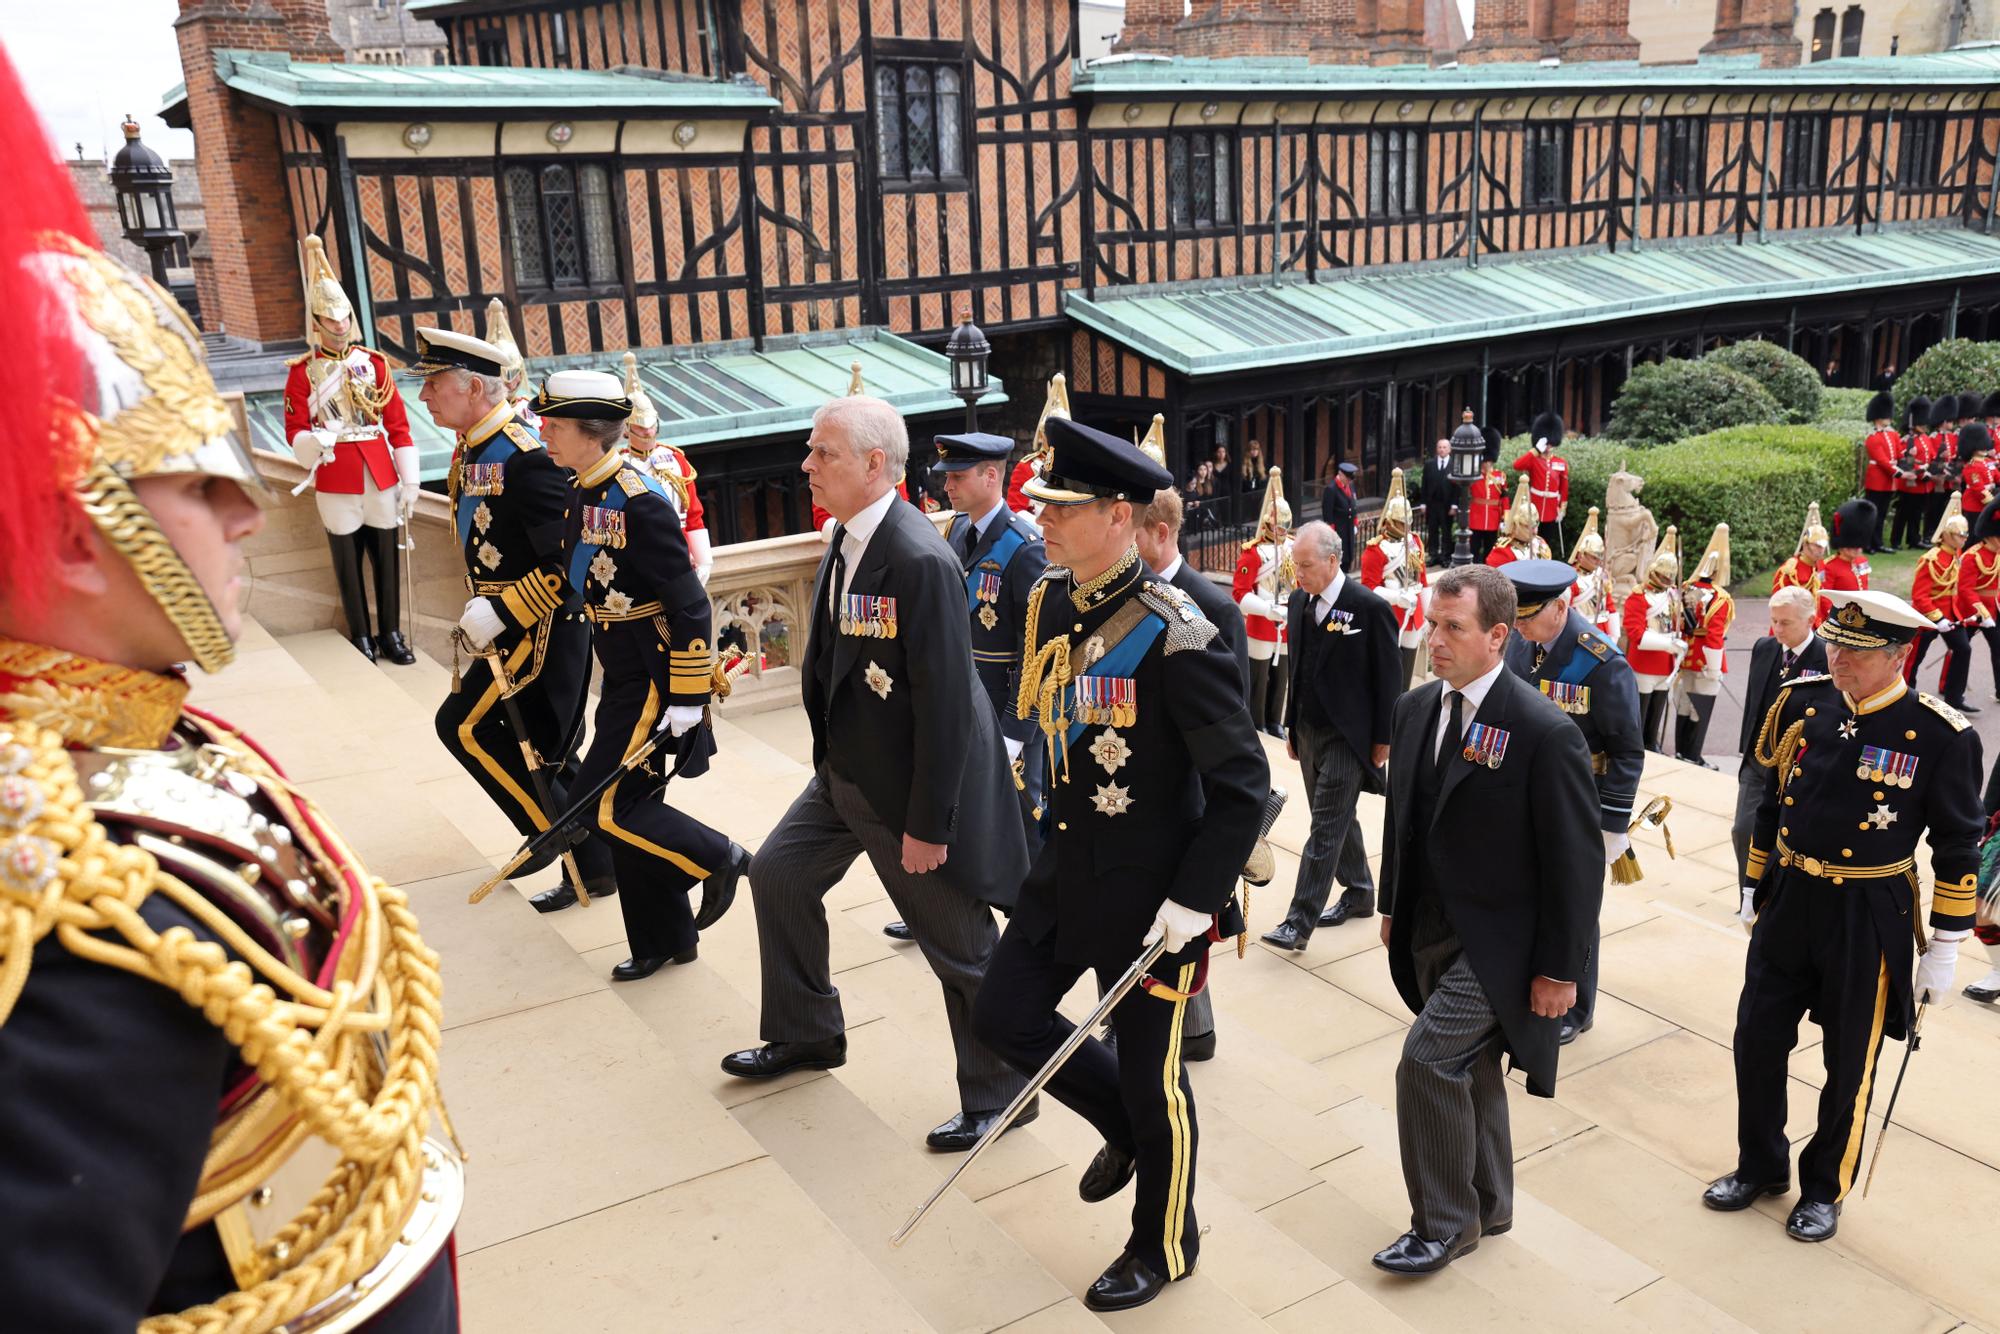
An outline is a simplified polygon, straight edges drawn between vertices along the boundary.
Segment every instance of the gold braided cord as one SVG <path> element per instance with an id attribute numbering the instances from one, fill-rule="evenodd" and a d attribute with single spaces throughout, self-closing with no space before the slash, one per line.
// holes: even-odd
<path id="1" fill-rule="evenodd" d="M 1072 588 L 1070 597 L 1078 611 L 1088 611 L 1096 600 L 1099 593 L 1129 573 L 1138 560 L 1136 545 L 1128 547 L 1122 555 L 1106 570 L 1089 580 Z"/>
<path id="2" fill-rule="evenodd" d="M 192 658 L 206 672 L 213 674 L 234 659 L 234 644 L 206 591 L 125 480 L 102 458 L 93 461 L 75 487 L 83 508 L 109 542 L 130 562 L 150 597 L 165 611 L 183 639 Z"/>
<path id="3" fill-rule="evenodd" d="M 189 687 L 184 677 L 141 671 L 47 646 L 0 638 L 0 715 L 56 730 L 68 744 L 94 748 L 109 747 L 151 749 L 161 745 L 179 720 Z"/>
<path id="4" fill-rule="evenodd" d="M 1023 720 L 1037 720 L 1048 750 L 1048 772 L 1053 776 L 1057 757 L 1057 738 L 1065 734 L 1070 723 L 1064 711 L 1064 692 L 1074 678 L 1069 658 L 1070 639 L 1060 634 L 1040 646 L 1035 642 L 1044 597 L 1052 582 L 1046 577 L 1032 587 L 1026 612 L 1025 646 L 1016 701 L 1016 716 Z M 1065 780 L 1067 776 L 1067 751 L 1062 754 Z"/>
<path id="5" fill-rule="evenodd" d="M 424 1138 L 433 1108 L 442 1111 L 436 1080 L 441 1014 L 438 956 L 423 942 L 405 893 L 374 880 L 366 887 L 350 948 L 364 961 L 358 975 L 323 990 L 294 975 L 272 975 L 297 1001 L 286 999 L 230 950 L 258 954 L 246 933 L 140 847 L 115 843 L 90 813 L 60 735 L 29 721 L 11 721 L 12 741 L 27 754 L 19 772 L 42 789 L 45 804 L 27 826 L 0 845 L 0 1023 L 4 1023 L 28 980 L 33 949 L 50 932 L 77 957 L 126 971 L 172 989 L 222 1031 L 267 1087 L 258 1099 L 276 1098 L 298 1125 L 332 1144 L 343 1158 L 307 1207 L 256 1252 L 254 1285 L 205 1306 L 141 1321 L 140 1334 L 264 1334 L 294 1319 L 371 1271 L 393 1247 L 418 1202 L 425 1163 Z M 138 910 L 158 892 L 221 937 L 204 941 L 182 925 L 156 933 Z M 202 1209 L 248 1189 L 239 1179 L 205 1193 Z M 242 770 L 255 777 L 269 768 L 248 754 L 237 757 Z M 387 1056 L 377 1060 L 375 1034 L 387 1027 Z M 348 850 L 329 832 L 329 853 L 344 857 Z"/>
<path id="6" fill-rule="evenodd" d="M 1781 690 L 1762 721 L 1754 744 L 1753 757 L 1761 766 L 1768 768 L 1775 767 L 1780 763 L 1779 752 L 1783 747 L 1783 742 L 1774 746 L 1773 737 L 1779 735 L 1775 730 L 1793 687 L 1788 685 Z M 1783 734 L 1785 742 L 1793 741 L 1796 733 L 1802 732 L 1802 724 L 1798 724 L 1789 732 Z"/>

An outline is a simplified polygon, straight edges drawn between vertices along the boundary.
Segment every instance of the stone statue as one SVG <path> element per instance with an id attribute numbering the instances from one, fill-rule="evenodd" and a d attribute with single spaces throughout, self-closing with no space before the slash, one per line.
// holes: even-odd
<path id="1" fill-rule="evenodd" d="M 1637 500 L 1645 479 L 1620 468 L 1607 482 L 1605 538 L 1606 564 L 1611 577 L 1613 606 L 1622 606 L 1626 596 L 1640 581 L 1654 554 L 1658 535 L 1658 527 L 1653 514 Z"/>

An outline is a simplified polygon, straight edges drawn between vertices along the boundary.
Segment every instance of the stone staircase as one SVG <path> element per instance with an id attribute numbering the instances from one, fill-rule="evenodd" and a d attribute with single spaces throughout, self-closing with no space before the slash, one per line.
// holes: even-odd
<path id="1" fill-rule="evenodd" d="M 464 898 L 516 844 L 515 834 L 437 743 L 429 720 L 450 673 L 428 657 L 409 669 L 368 664 L 331 631 L 275 639 L 252 625 L 239 664 L 194 695 L 270 747 L 384 878 L 409 888 L 446 974 L 445 1093 L 471 1157 L 469 1202 L 458 1236 L 467 1331 L 726 1330 L 1343 1330 L 1906 1331 L 2000 1328 L 1982 1224 L 2000 1193 L 2000 1145 L 1987 1130 L 2000 1086 L 2000 1015 L 1965 1002 L 1931 1016 L 1871 1198 L 1851 1200 L 1834 1243 L 1807 1248 L 1783 1236 L 1784 1199 L 1729 1217 L 1699 1207 L 1700 1186 L 1732 1165 L 1734 1108 L 1728 1047 L 1745 937 L 1731 918 L 1733 777 L 1654 759 L 1644 789 L 1673 797 L 1676 862 L 1642 834 L 1643 882 L 1607 890 L 1598 1026 L 1566 1052 L 1557 1100 L 1532 1099 L 1512 1084 L 1519 1191 L 1515 1229 L 1428 1281 L 1394 1280 L 1368 1259 L 1408 1224 L 1392 1110 L 1394 1067 L 1406 1021 L 1370 922 L 1318 933 L 1307 952 L 1281 955 L 1258 945 L 1215 966 L 1219 1056 L 1192 1069 L 1203 1136 L 1196 1207 L 1205 1232 L 1199 1271 L 1141 1311 L 1101 1319 L 1078 1298 L 1124 1237 L 1129 1198 L 1086 1207 L 1074 1187 L 1098 1140 L 1059 1105 L 1000 1142 L 900 1251 L 886 1238 L 957 1161 L 925 1150 L 924 1131 L 955 1109 L 939 990 L 917 953 L 879 934 L 894 910 L 863 861 L 826 900 L 832 955 L 850 1030 L 847 1066 L 754 1085 L 721 1075 L 718 1058 L 757 1039 L 758 962 L 748 888 L 690 965 L 617 987 L 606 976 L 625 951 L 616 901 L 543 918 L 506 890 L 473 907 Z M 797 709 L 724 717 L 713 773 L 670 792 L 675 802 L 754 849 L 805 781 L 808 735 Z M 1278 822 L 1279 880 L 1253 896 L 1252 922 L 1268 928 L 1290 887 L 1308 818 L 1296 800 Z M 1820 1079 L 1815 1041 L 1794 1056 L 1794 1136 L 1808 1129 Z M 1273 772 L 1297 787 L 1297 770 L 1272 741 Z M 1961 964 L 1964 982 L 1987 966 L 1976 947 Z M 1366 829 L 1379 830 L 1379 798 L 1364 798 Z"/>

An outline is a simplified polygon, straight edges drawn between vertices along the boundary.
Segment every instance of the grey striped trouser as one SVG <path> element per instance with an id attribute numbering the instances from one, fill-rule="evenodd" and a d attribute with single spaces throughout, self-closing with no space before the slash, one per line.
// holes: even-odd
<path id="1" fill-rule="evenodd" d="M 858 787 L 827 767 L 815 774 L 753 858 L 749 875 L 758 928 L 762 980 L 760 1038 L 769 1043 L 826 1041 L 845 1032 L 839 996 L 831 976 L 827 919 L 823 899 L 864 853 L 942 987 L 954 1047 L 962 1111 L 1004 1108 L 1026 1081 L 972 1036 L 971 1007 L 999 935 L 991 909 L 932 877 L 902 871 L 902 835 L 879 819 Z"/>
<path id="2" fill-rule="evenodd" d="M 1362 764 L 1338 729 L 1312 726 L 1301 721 L 1293 733 L 1312 818 L 1287 919 L 1302 937 L 1310 937 L 1325 907 L 1336 877 L 1345 888 L 1343 898 L 1373 909 L 1375 885 L 1368 866 L 1357 806 L 1363 775 Z"/>
<path id="3" fill-rule="evenodd" d="M 1431 1241 L 1476 1234 L 1485 1226 L 1512 1221 L 1513 1173 L 1508 1105 L 1503 1071 L 1500 1023 L 1470 963 L 1447 928 L 1427 946 L 1421 940 L 1433 905 L 1419 902 L 1416 953 L 1419 987 L 1429 987 L 1423 1008 L 1407 1034 L 1396 1075 L 1398 1133 L 1414 1232 Z"/>

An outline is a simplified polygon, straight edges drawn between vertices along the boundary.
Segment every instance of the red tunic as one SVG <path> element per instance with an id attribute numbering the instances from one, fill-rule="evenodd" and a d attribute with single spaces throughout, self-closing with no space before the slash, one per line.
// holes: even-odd
<path id="1" fill-rule="evenodd" d="M 1958 620 L 1968 622 L 2000 619 L 2000 554 L 1987 550 L 1982 544 L 1967 547 L 1959 561 L 1955 599 Z"/>
<path id="2" fill-rule="evenodd" d="M 1915 472 L 1914 479 L 1899 475 L 1894 478 L 1893 490 L 1899 494 L 1928 495 L 1935 489 L 1936 482 L 1928 470 L 1936 455 L 1936 437 L 1916 435 L 1909 443 L 1905 466 Z M 1893 431 L 1870 436 L 1871 442 L 1886 434 L 1893 436 Z M 1873 471 L 1873 454 L 1871 445 L 1870 473 Z"/>
<path id="3" fill-rule="evenodd" d="M 1943 546 L 1934 546 L 1920 559 L 1914 573 L 1910 601 L 1917 610 L 1934 622 L 1955 619 L 1957 614 L 1956 591 L 1959 575 L 1958 555 Z"/>
<path id="4" fill-rule="evenodd" d="M 1902 488 L 1894 470 L 1903 452 L 1904 444 L 1899 434 L 1891 428 L 1872 432 L 1865 441 L 1866 461 L 1863 483 L 1864 490 L 1887 491 Z"/>
<path id="5" fill-rule="evenodd" d="M 1383 539 L 1376 537 L 1364 547 L 1360 561 L 1360 575 L 1363 586 L 1372 590 L 1382 590 L 1388 568 L 1388 557 L 1381 545 Z M 1405 535 L 1404 568 L 1414 571 L 1418 587 L 1427 587 L 1428 579 L 1423 545 L 1413 532 Z M 1391 606 L 1398 618 L 1399 630 L 1407 632 L 1420 628 L 1422 624 L 1421 598 L 1417 606 L 1408 608 Z"/>
<path id="6" fill-rule="evenodd" d="M 1240 606 L 1245 596 L 1257 591 L 1257 584 L 1262 572 L 1263 562 L 1259 543 L 1243 549 L 1235 568 L 1232 585 L 1232 598 Z M 1280 638 L 1280 628 L 1277 620 L 1245 611 L 1244 618 L 1247 636 L 1253 640 L 1275 644 Z"/>
<path id="7" fill-rule="evenodd" d="M 1850 590 L 1867 590 L 1869 582 L 1870 566 L 1865 556 L 1855 562 L 1837 554 L 1828 558 L 1821 567 L 1820 595 L 1815 625 L 1826 618 L 1832 611 L 1832 601 L 1824 595 L 1830 591 Z"/>
<path id="8" fill-rule="evenodd" d="M 1515 460 L 1511 466 L 1516 472 L 1527 472 L 1530 482 L 1530 493 L 1540 523 L 1555 522 L 1568 499 L 1569 473 L 1567 460 L 1552 451 L 1546 454 L 1530 450 Z"/>
<path id="9" fill-rule="evenodd" d="M 1496 544 L 1489 552 L 1484 564 L 1498 568 L 1519 558 L 1510 545 L 1502 544 Z"/>
<path id="10" fill-rule="evenodd" d="M 1675 670 L 1674 656 L 1668 651 L 1640 648 L 1643 638 L 1651 627 L 1651 611 L 1646 588 L 1642 585 L 1628 594 L 1623 605 L 1622 618 L 1627 644 L 1627 659 L 1634 674 L 1655 677 L 1666 677 Z"/>
<path id="11" fill-rule="evenodd" d="M 1023 492 L 1022 487 L 1034 476 L 1032 455 L 1016 465 L 1012 471 L 1007 491 L 1007 503 L 1010 510 L 1021 512 L 1031 511 L 1035 502 Z"/>
<path id="12" fill-rule="evenodd" d="M 1491 465 L 1470 487 L 1469 527 L 1475 532 L 1497 532 L 1508 501 L 1504 475 L 1498 468 Z"/>
<path id="13" fill-rule="evenodd" d="M 376 386 L 387 386 L 390 393 L 381 411 L 381 425 L 387 437 L 379 434 L 360 440 L 337 442 L 330 454 L 325 455 L 315 471 L 314 488 L 328 495 L 359 495 L 365 492 L 364 474 L 381 492 L 395 489 L 399 479 L 390 449 L 413 448 L 405 407 L 383 354 L 363 347 Z M 306 369 L 307 356 L 291 364 L 284 397 L 286 443 L 290 443 L 300 432 L 319 429 L 309 413 L 312 388 Z M 343 359 L 317 351 L 307 355 L 334 361 Z"/>
<path id="14" fill-rule="evenodd" d="M 662 441 L 643 453 L 627 449 L 636 459 L 650 468 L 658 469 L 662 453 L 669 456 L 665 466 L 672 469 L 684 482 L 687 499 L 686 512 L 682 517 L 682 531 L 692 532 L 705 529 L 705 513 L 693 479 L 694 471 L 685 451 Z M 665 484 L 666 478 L 662 475 L 661 479 Z"/>
<path id="15" fill-rule="evenodd" d="M 2000 482 L 2000 476 L 1991 460 L 1983 458 L 1965 462 L 1961 474 L 1961 504 L 1968 522 L 1974 518 L 1992 502 L 1996 482 Z"/>
<path id="16" fill-rule="evenodd" d="M 1772 592 L 1776 593 L 1779 589 L 1790 586 L 1802 587 L 1817 596 L 1821 585 L 1821 567 L 1817 564 L 1809 564 L 1796 554 L 1778 567 L 1773 577 Z"/>
<path id="17" fill-rule="evenodd" d="M 1701 615 L 1702 629 L 1699 635 L 1691 639 L 1689 648 L 1682 661 L 1683 670 L 1696 673 L 1706 668 L 1709 654 L 1716 656 L 1719 669 L 1726 674 L 1727 668 L 1724 652 L 1726 635 L 1735 617 L 1733 598 L 1724 590 L 1714 589 Z"/>

